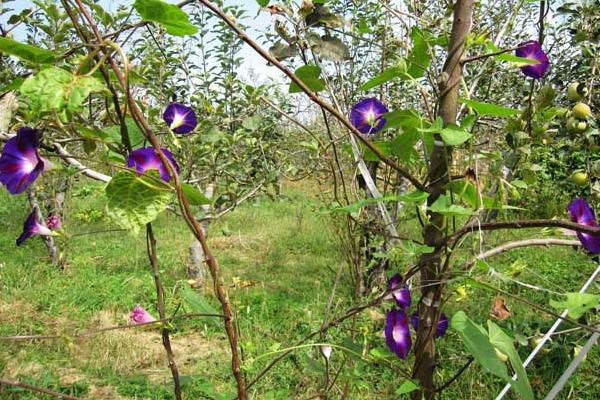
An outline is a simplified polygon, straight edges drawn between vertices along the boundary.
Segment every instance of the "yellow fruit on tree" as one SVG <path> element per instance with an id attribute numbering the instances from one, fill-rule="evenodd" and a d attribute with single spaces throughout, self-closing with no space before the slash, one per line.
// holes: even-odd
<path id="1" fill-rule="evenodd" d="M 580 102 L 573 107 L 572 112 L 573 117 L 581 119 L 584 119 L 591 115 L 591 109 L 587 104 Z"/>

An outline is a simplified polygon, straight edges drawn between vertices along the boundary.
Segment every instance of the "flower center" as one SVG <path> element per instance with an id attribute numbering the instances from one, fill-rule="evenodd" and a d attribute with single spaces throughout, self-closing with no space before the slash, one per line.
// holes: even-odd
<path id="1" fill-rule="evenodd" d="M 176 113 L 174 117 L 173 121 L 170 126 L 170 129 L 173 130 L 184 125 L 187 114 L 178 114 Z"/>

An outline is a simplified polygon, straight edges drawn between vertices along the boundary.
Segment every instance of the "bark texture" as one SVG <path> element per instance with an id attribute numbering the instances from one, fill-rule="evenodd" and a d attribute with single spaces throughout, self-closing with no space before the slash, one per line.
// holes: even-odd
<path id="1" fill-rule="evenodd" d="M 424 240 L 427 245 L 436 248 L 433 253 L 422 255 L 419 261 L 421 282 L 421 297 L 418 308 L 420 322 L 414 349 L 416 356 L 412 377 L 419 382 L 422 390 L 413 392 L 413 399 L 433 399 L 435 395 L 434 374 L 436 363 L 436 354 L 434 337 L 440 314 L 440 302 L 443 285 L 440 281 L 442 265 L 442 257 L 446 244 L 444 229 L 446 223 L 444 215 L 429 212 L 429 221 L 424 230 Z M 466 40 L 471 28 L 474 0 L 458 0 L 454 6 L 454 16 L 448 54 L 442 73 L 438 81 L 440 96 L 438 114 L 446 125 L 456 122 L 458 107 L 459 84 L 462 77 L 462 66 L 461 61 Z M 430 195 L 427 204 L 432 205 L 440 196 L 449 180 L 449 167 L 452 155 L 451 147 L 435 144 L 430 158 L 428 177 Z M 439 134 L 435 143 L 442 143 Z"/>

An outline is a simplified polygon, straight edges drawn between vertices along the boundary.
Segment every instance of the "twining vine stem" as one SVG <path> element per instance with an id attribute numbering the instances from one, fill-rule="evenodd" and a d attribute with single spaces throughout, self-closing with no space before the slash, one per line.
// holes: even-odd
<path id="1" fill-rule="evenodd" d="M 157 294 L 157 307 L 161 320 L 166 318 L 164 287 L 160 278 L 160 272 L 156 248 L 156 240 L 151 223 L 147 223 L 146 228 L 147 254 L 151 265 Z M 178 369 L 172 349 L 170 339 L 169 329 L 164 325 L 161 330 L 162 342 L 166 352 L 169 366 L 174 381 L 175 391 L 175 396 L 177 400 L 182 400 L 182 396 L 180 380 Z"/>
<path id="2" fill-rule="evenodd" d="M 236 382 L 238 396 L 239 400 L 248 400 L 244 376 L 241 370 L 241 360 L 237 334 L 234 322 L 234 314 L 223 282 L 220 273 L 218 263 L 211 251 L 201 227 L 195 216 L 183 191 L 180 177 L 175 169 L 163 152 L 159 142 L 138 104 L 128 91 L 128 83 L 123 72 L 113 57 L 108 56 L 107 60 L 121 86 L 127 93 L 125 94 L 132 117 L 152 146 L 171 177 L 174 179 L 176 193 L 183 217 L 191 231 L 202 246 L 215 288 L 215 292 L 223 310 L 224 318 L 224 326 L 230 346 L 232 371 Z M 80 12 L 83 16 L 92 30 L 97 41 L 105 53 L 106 43 L 93 18 L 80 0 L 75 0 Z"/>

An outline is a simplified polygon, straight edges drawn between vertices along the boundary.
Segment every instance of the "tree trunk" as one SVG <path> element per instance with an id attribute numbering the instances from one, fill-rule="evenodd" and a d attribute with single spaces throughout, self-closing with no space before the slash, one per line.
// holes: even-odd
<path id="1" fill-rule="evenodd" d="M 204 263 L 205 255 L 200 242 L 195 238 L 189 247 L 189 253 L 187 267 L 187 273 L 190 284 L 193 289 L 200 290 L 204 287 L 206 276 L 204 269 Z M 213 197 L 214 189 L 214 184 L 209 184 L 204 193 L 206 197 L 210 199 Z M 208 221 L 203 221 L 201 224 L 201 228 L 206 238 L 208 232 Z M 206 214 L 209 210 L 209 205 L 203 205 L 202 209 Z"/>
<path id="2" fill-rule="evenodd" d="M 445 245 L 445 236 L 443 230 L 446 222 L 443 215 L 429 212 L 429 222 L 424 231 L 424 240 L 427 245 L 435 248 L 434 253 L 422 255 L 419 261 L 421 281 L 421 297 L 418 308 L 420 321 L 415 346 L 415 363 L 413 367 L 413 378 L 419 382 L 421 390 L 413 392 L 412 399 L 433 399 L 435 395 L 434 372 L 436 365 L 436 355 L 434 337 L 440 314 L 440 302 L 443 286 L 440 282 L 441 260 Z M 459 84 L 462 77 L 462 65 L 460 61 L 463 55 L 465 41 L 470 31 L 474 0 L 457 0 L 454 7 L 454 16 L 448 54 L 442 74 L 438 81 L 440 93 L 439 114 L 446 125 L 456 122 L 458 107 Z M 428 178 L 430 193 L 428 205 L 433 204 L 443 192 L 448 180 L 452 154 L 450 148 L 443 145 L 440 137 L 436 134 L 436 142 L 430 159 Z"/>

